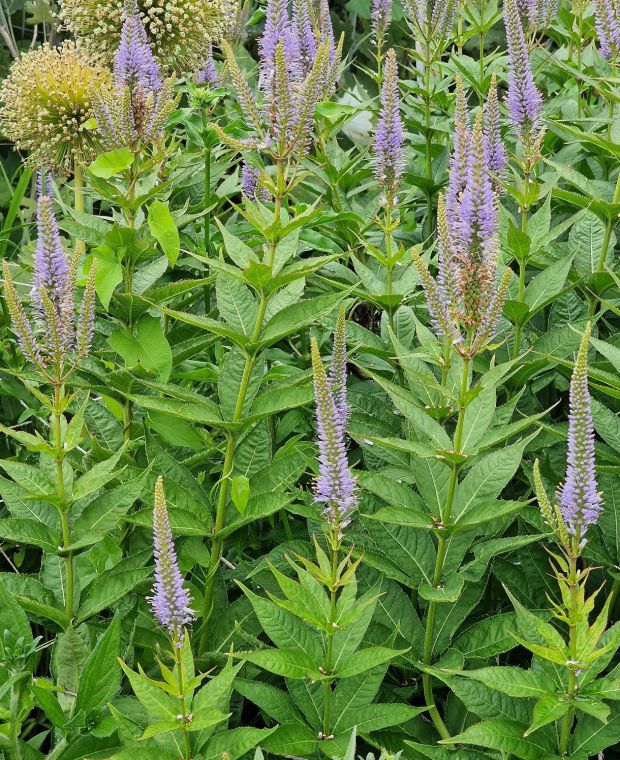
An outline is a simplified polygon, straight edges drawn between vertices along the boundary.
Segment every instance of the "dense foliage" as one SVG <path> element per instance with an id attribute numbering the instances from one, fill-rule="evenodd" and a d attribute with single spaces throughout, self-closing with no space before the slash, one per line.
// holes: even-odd
<path id="1" fill-rule="evenodd" d="M 2 156 L 0 251 L 4 271 L 0 323 L 0 756 L 8 760 L 317 758 L 394 757 L 437 760 L 610 758 L 620 745 L 620 374 L 618 228 L 620 209 L 620 4 L 612 0 L 355 0 L 333 3 L 322 0 L 137 0 L 64 0 L 59 5 L 3 3 L 0 128 L 17 149 Z"/>

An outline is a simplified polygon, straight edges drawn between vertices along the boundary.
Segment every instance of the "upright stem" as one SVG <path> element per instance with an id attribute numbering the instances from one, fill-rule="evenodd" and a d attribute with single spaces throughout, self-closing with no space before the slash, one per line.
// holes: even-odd
<path id="1" fill-rule="evenodd" d="M 529 204 L 528 200 L 531 175 L 531 171 L 527 168 L 524 173 L 524 187 L 523 204 L 521 210 L 521 232 L 527 235 Z M 519 258 L 519 294 L 518 299 L 519 303 L 524 303 L 526 268 L 526 260 L 523 258 Z M 515 358 L 519 355 L 522 330 L 522 326 L 520 322 L 515 326 L 515 333 L 512 356 Z"/>
<path id="2" fill-rule="evenodd" d="M 567 691 L 569 698 L 570 705 L 562 721 L 559 746 L 560 755 L 566 755 L 568 748 L 575 710 L 573 705 L 573 701 L 577 686 L 577 681 L 575 669 L 577 665 L 577 636 L 579 589 L 577 573 L 577 566 L 578 546 L 573 546 L 569 560 L 569 573 L 568 577 L 570 597 L 569 618 L 569 648 L 571 663 L 569 667 Z"/>
<path id="3" fill-rule="evenodd" d="M 83 167 L 77 161 L 74 165 L 74 207 L 76 212 L 84 213 L 85 208 L 84 183 L 84 178 Z M 78 257 L 84 256 L 85 251 L 85 244 L 84 240 L 78 239 L 75 244 L 75 252 Z"/>
<path id="4" fill-rule="evenodd" d="M 21 727 L 21 723 L 19 719 L 22 687 L 22 681 L 18 681 L 12 685 L 10 695 L 10 732 L 11 756 L 12 760 L 22 760 L 23 756 L 20 744 Z"/>
<path id="5" fill-rule="evenodd" d="M 235 432 L 228 431 L 221 481 L 216 507 L 216 513 L 213 531 L 214 537 L 205 585 L 205 596 L 203 608 L 203 618 L 199 646 L 201 651 L 206 650 L 208 635 L 208 624 L 213 608 L 213 598 L 215 586 L 215 579 L 223 551 L 223 539 L 219 535 L 224 526 L 225 518 L 225 513 L 236 444 Z M 248 353 L 246 357 L 232 419 L 234 426 L 241 421 L 243 414 L 247 392 L 255 359 L 255 353 Z M 254 344 L 259 340 L 269 298 L 263 294 L 260 300 L 251 342 Z M 270 242 L 268 266 L 273 268 L 277 239 Z M 275 219 L 280 218 L 282 200 L 281 196 L 276 196 L 275 201 Z M 281 180 L 281 166 L 278 165 L 278 179 Z"/>
<path id="6" fill-rule="evenodd" d="M 618 218 L 613 218 L 607 222 L 597 269 L 597 272 L 603 272 L 605 267 L 606 258 L 608 253 L 612 234 Z M 616 204 L 620 203 L 620 171 L 619 171 L 612 203 Z"/>
<path id="7" fill-rule="evenodd" d="M 484 95 L 483 91 L 484 87 L 485 62 L 484 51 L 484 18 L 486 14 L 486 0 L 481 0 L 480 18 L 479 37 L 479 65 L 480 87 L 480 103 L 483 104 L 484 100 Z"/>
<path id="8" fill-rule="evenodd" d="M 325 666 L 326 678 L 324 682 L 324 702 L 323 735 L 326 737 L 331 735 L 331 717 L 332 683 L 331 675 L 333 664 L 333 639 L 335 632 L 336 609 L 337 597 L 337 579 L 338 565 L 339 545 L 336 538 L 332 536 L 332 560 L 330 584 L 330 610 L 328 622 L 327 637 L 327 644 Z"/>
<path id="9" fill-rule="evenodd" d="M 65 496 L 63 467 L 64 453 L 64 447 L 62 429 L 62 416 L 61 405 L 64 395 L 62 383 L 58 379 L 54 385 L 54 405 L 53 409 L 55 448 L 55 463 L 58 498 L 59 502 L 58 506 L 61 522 L 63 549 L 69 547 L 71 543 L 69 520 L 69 509 Z M 74 592 L 73 559 L 72 553 L 68 552 L 65 556 L 66 592 L 65 611 L 70 621 L 73 616 L 73 600 Z M 60 375 L 60 370 L 56 371 L 57 379 Z"/>
<path id="10" fill-rule="evenodd" d="M 451 516 L 458 480 L 459 465 L 453 462 L 445 505 L 441 517 L 441 530 L 439 534 L 437 552 L 433 578 L 433 585 L 436 589 L 441 583 L 449 541 L 445 536 L 445 530 L 450 524 Z M 469 385 L 469 359 L 463 358 L 457 425 L 454 436 L 454 453 L 461 453 L 463 428 L 466 405 L 466 397 Z M 429 714 L 436 728 L 442 739 L 449 739 L 451 735 L 437 709 L 432 688 L 432 676 L 428 673 L 423 673 L 423 687 L 426 704 L 429 708 Z M 428 605 L 426 620 L 423 655 L 423 661 L 426 666 L 430 666 L 433 660 L 434 630 L 437 607 L 437 602 L 431 600 Z"/>
<path id="11" fill-rule="evenodd" d="M 205 213 L 204 216 L 204 245 L 205 255 L 209 256 L 210 240 L 210 212 L 207 210 L 211 203 L 211 164 L 212 154 L 211 149 L 208 145 L 207 114 L 203 109 L 203 137 L 205 154 L 204 161 L 204 181 L 203 200 Z"/>
<path id="12" fill-rule="evenodd" d="M 135 226 L 135 212 L 134 208 L 136 183 L 138 178 L 133 162 L 129 169 L 127 196 L 129 207 L 125 215 L 127 226 L 132 231 Z M 129 302 L 129 312 L 128 316 L 127 329 L 131 332 L 133 328 L 132 300 L 133 280 L 133 269 L 134 263 L 131 250 L 128 254 L 124 269 L 124 280 L 125 294 L 128 298 Z M 132 439 L 133 403 L 128 399 L 126 399 L 123 410 L 123 417 L 124 439 L 126 443 Z"/>
<path id="13" fill-rule="evenodd" d="M 182 659 L 182 650 L 177 646 L 173 644 L 173 649 L 175 661 L 177 668 L 178 683 L 179 689 L 180 720 L 183 737 L 184 749 L 183 760 L 191 760 L 192 756 L 190 737 L 187 728 L 187 711 L 185 701 L 184 688 L 184 675 Z"/>
<path id="14" fill-rule="evenodd" d="M 425 120 L 425 141 L 426 163 L 426 174 L 429 181 L 433 182 L 432 149 L 431 120 L 431 61 L 430 44 L 427 40 L 426 45 L 426 56 L 424 76 Z M 427 191 L 427 213 L 425 235 L 427 239 L 431 237 L 433 229 L 433 194 L 430 188 Z"/>

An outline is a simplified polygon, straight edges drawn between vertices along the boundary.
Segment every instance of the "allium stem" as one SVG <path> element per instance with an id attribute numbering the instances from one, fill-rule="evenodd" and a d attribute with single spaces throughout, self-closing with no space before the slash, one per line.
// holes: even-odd
<path id="1" fill-rule="evenodd" d="M 74 176 L 74 207 L 76 212 L 83 213 L 85 209 L 84 182 L 84 176 L 82 164 L 76 161 L 74 164 L 73 172 Z M 81 239 L 77 239 L 75 243 L 75 255 L 81 258 L 85 253 L 85 241 Z"/>
<path id="2" fill-rule="evenodd" d="M 440 517 L 441 531 L 439 535 L 433 579 L 433 587 L 437 588 L 441 584 L 450 536 L 445 532 L 450 524 L 452 511 L 458 480 L 459 467 L 458 463 L 453 463 L 444 508 Z M 462 362 L 461 382 L 459 398 L 459 409 L 452 450 L 456 453 L 461 453 L 466 400 L 469 387 L 469 373 L 470 361 L 467 357 Z M 434 698 L 431 674 L 423 673 L 423 680 L 424 695 L 426 703 L 429 707 L 429 714 L 436 728 L 442 739 L 450 739 L 451 735 L 439 713 Z M 437 602 L 429 601 L 426 615 L 423 657 L 423 661 L 426 666 L 431 666 L 433 661 L 434 637 L 434 631 L 437 606 Z"/>

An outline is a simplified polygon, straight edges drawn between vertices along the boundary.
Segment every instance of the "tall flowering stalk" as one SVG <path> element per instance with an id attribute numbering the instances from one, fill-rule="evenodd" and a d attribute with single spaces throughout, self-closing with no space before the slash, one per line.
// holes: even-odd
<path id="1" fill-rule="evenodd" d="M 159 142 L 162 138 L 164 125 L 175 105 L 173 90 L 174 79 L 163 80 L 159 66 L 152 53 L 145 29 L 140 17 L 137 5 L 129 6 L 129 11 L 124 21 L 114 64 L 114 88 L 96 88 L 93 92 L 93 103 L 99 131 L 103 141 L 110 149 L 127 146 L 136 151 L 143 145 Z"/>
<path id="2" fill-rule="evenodd" d="M 541 154 L 541 146 L 545 131 L 542 119 L 542 95 L 536 86 L 529 61 L 529 53 L 522 22 L 516 0 L 507 0 L 504 4 L 504 20 L 509 57 L 509 84 L 507 101 L 509 117 L 515 134 L 522 146 L 523 154 L 521 165 L 523 180 L 519 201 L 521 208 L 521 232 L 527 234 L 528 215 L 532 200 L 532 174 Z M 519 256 L 519 302 L 523 303 L 525 292 L 526 258 Z M 521 332 L 521 324 L 517 323 L 513 347 L 513 356 L 517 356 L 520 348 Z"/>
<path id="3" fill-rule="evenodd" d="M 259 44 L 259 94 L 252 90 L 238 66 L 231 46 L 224 40 L 221 45 L 225 60 L 238 97 L 239 104 L 252 136 L 245 140 L 232 139 L 217 125 L 213 125 L 221 139 L 241 151 L 258 150 L 270 156 L 276 166 L 276 177 L 273 181 L 265 175 L 262 180 L 275 198 L 282 197 L 294 186 L 297 168 L 311 145 L 315 106 L 331 93 L 336 79 L 341 56 L 342 42 L 336 47 L 327 6 L 321 3 L 317 9 L 300 0 L 294 4 L 292 17 L 285 0 L 269 0 L 267 5 L 265 29 Z"/>
<path id="4" fill-rule="evenodd" d="M 221 49 L 246 122 L 251 134 L 245 141 L 230 138 L 217 124 L 214 128 L 221 139 L 243 153 L 256 149 L 273 164 L 273 171 L 245 169 L 242 179 L 247 196 L 267 193 L 273 200 L 273 222 L 261 230 L 266 242 L 262 263 L 273 274 L 276 263 L 276 254 L 281 237 L 281 220 L 283 203 L 299 180 L 299 167 L 312 142 L 315 106 L 333 91 L 338 71 L 343 41 L 335 45 L 328 4 L 322 0 L 304 6 L 294 2 L 292 16 L 287 0 L 270 0 L 267 4 L 265 29 L 259 44 L 259 85 L 257 93 L 249 85 L 239 68 L 231 46 L 225 40 L 221 40 Z M 237 440 L 232 433 L 228 438 L 224 454 L 223 473 L 218 492 L 215 510 L 214 538 L 205 586 L 201 647 L 206 648 L 209 618 L 212 614 L 216 577 L 224 547 L 224 539 L 217 535 L 223 530 Z M 256 356 L 255 352 L 246 352 L 233 418 L 233 423 L 241 423 L 250 380 Z M 254 342 L 259 341 L 264 325 L 269 293 L 262 292 L 252 332 Z M 315 42 L 309 45 L 310 32 Z"/>
<path id="5" fill-rule="evenodd" d="M 393 251 L 393 234 L 398 224 L 394 214 L 397 204 L 397 195 L 405 163 L 404 145 L 405 141 L 405 131 L 400 112 L 400 98 L 398 72 L 398 66 L 394 49 L 389 49 L 385 57 L 384 79 L 381 94 L 381 105 L 373 143 L 373 157 L 374 173 L 379 187 L 382 193 L 381 198 L 382 216 L 378 216 L 378 224 L 384 234 L 385 240 L 385 257 L 383 261 L 387 271 L 387 294 L 391 296 L 393 287 L 393 270 L 396 262 Z M 387 312 L 391 325 L 393 318 L 393 311 L 391 306 Z"/>
<path id="6" fill-rule="evenodd" d="M 498 285 L 498 200 L 490 165 L 491 156 L 499 154 L 497 147 L 494 154 L 490 151 L 480 112 L 471 130 L 463 92 L 457 92 L 457 120 L 447 197 L 440 196 L 438 207 L 438 271 L 436 279 L 431 275 L 426 264 L 416 251 L 413 255 L 420 274 L 433 327 L 437 337 L 446 341 L 446 368 L 449 361 L 450 349 L 454 348 L 462 357 L 471 358 L 486 346 L 495 333 L 507 292 L 509 272 L 506 270 Z"/>
<path id="7" fill-rule="evenodd" d="M 457 0 L 404 0 L 407 21 L 412 31 L 415 42 L 415 55 L 419 62 L 419 67 L 422 72 L 422 91 L 424 102 L 424 122 L 426 177 L 429 182 L 429 188 L 426 193 L 427 199 L 427 211 L 424 232 L 426 238 L 430 238 L 433 230 L 434 198 L 432 187 L 434 182 L 432 141 L 432 115 L 433 95 L 432 86 L 434 65 L 441 57 L 447 45 L 449 37 L 452 31 Z"/>
<path id="8" fill-rule="evenodd" d="M 19 298 L 8 262 L 3 260 L 4 294 L 13 328 L 25 358 L 34 364 L 44 380 L 53 386 L 53 396 L 46 402 L 51 412 L 51 448 L 54 453 L 57 482 L 57 507 L 60 517 L 64 549 L 71 545 L 69 514 L 70 501 L 65 491 L 65 479 L 63 465 L 65 454 L 63 415 L 66 408 L 65 385 L 81 359 L 89 353 L 94 331 L 95 301 L 95 265 L 91 266 L 79 311 L 76 307 L 76 283 L 79 249 L 71 257 L 67 256 L 61 241 L 56 218 L 50 177 L 41 174 L 39 181 L 39 195 L 37 203 L 37 242 L 33 260 L 33 274 L 30 295 L 30 317 L 26 312 Z M 74 606 L 73 555 L 68 550 L 65 555 L 65 573 L 66 585 L 65 608 L 69 620 L 73 617 Z"/>
<path id="9" fill-rule="evenodd" d="M 319 452 L 319 473 L 315 483 L 314 494 L 316 503 L 324 506 L 323 511 L 331 553 L 331 574 L 326 583 L 330 596 L 330 610 L 326 628 L 327 642 L 324 672 L 330 677 L 333 670 L 333 637 L 338 628 L 337 621 L 337 607 L 338 593 L 342 583 L 343 567 L 339 567 L 339 556 L 344 530 L 350 522 L 352 514 L 358 503 L 356 482 L 348 465 L 346 449 L 345 432 L 349 412 L 346 397 L 346 330 L 345 311 L 341 310 L 338 319 L 334 336 L 333 352 L 328 374 L 325 370 L 316 340 L 312 339 L 311 346 L 316 412 L 317 441 Z M 324 682 L 324 709 L 322 738 L 329 738 L 331 729 L 332 679 L 326 678 Z"/>
<path id="10" fill-rule="evenodd" d="M 371 25 L 372 37 L 376 47 L 376 54 L 378 82 L 380 83 L 382 79 L 383 50 L 385 39 L 391 23 L 392 13 L 392 0 L 372 0 L 371 19 Z"/>
<path id="11" fill-rule="evenodd" d="M 155 618 L 166 631 L 174 648 L 181 649 L 185 635 L 185 627 L 196 619 L 191 606 L 191 599 L 189 593 L 184 587 L 174 545 L 165 496 L 162 476 L 158 476 L 155 487 L 153 522 L 153 539 L 155 562 L 155 581 L 149 601 Z"/>
<path id="12" fill-rule="evenodd" d="M 552 504 L 545 490 L 537 460 L 534 466 L 534 484 L 542 516 L 553 532 L 565 558 L 561 563 L 554 555 L 554 571 L 562 592 L 562 605 L 555 605 L 553 615 L 569 627 L 569 640 L 568 647 L 570 658 L 566 663 L 568 674 L 566 691 L 568 708 L 563 717 L 559 743 L 560 755 L 566 755 L 576 708 L 575 697 L 579 691 L 581 678 L 587 673 L 586 665 L 579 660 L 591 651 L 583 647 L 584 636 L 588 633 L 588 616 L 594 600 L 586 598 L 585 587 L 590 568 L 580 568 L 580 555 L 585 543 L 588 528 L 597 523 L 602 507 L 595 471 L 594 436 L 588 380 L 588 363 L 587 358 L 592 324 L 588 323 L 581 341 L 570 382 L 567 469 L 565 479 L 557 491 L 555 504 Z M 598 636 L 602 634 L 608 610 L 608 605 L 597 622 L 603 623 Z"/>

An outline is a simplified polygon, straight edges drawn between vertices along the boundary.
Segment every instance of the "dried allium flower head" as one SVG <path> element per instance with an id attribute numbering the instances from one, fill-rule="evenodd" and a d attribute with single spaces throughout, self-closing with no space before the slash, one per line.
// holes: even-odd
<path id="1" fill-rule="evenodd" d="M 91 267 L 77 321 L 75 305 L 75 285 L 77 262 L 75 255 L 69 260 L 62 244 L 56 219 L 50 181 L 42 175 L 39 180 L 39 197 L 37 203 L 37 243 L 33 259 L 33 281 L 30 295 L 34 320 L 29 320 L 18 298 L 7 262 L 4 262 L 5 296 L 14 329 L 25 357 L 42 368 L 52 364 L 56 374 L 62 375 L 64 366 L 72 359 L 77 360 L 89 352 L 93 335 L 95 304 L 95 266 Z"/>
<path id="2" fill-rule="evenodd" d="M 523 144 L 526 156 L 535 161 L 538 157 L 543 134 L 542 117 L 542 96 L 535 84 L 529 60 L 529 54 L 522 23 L 515 0 L 504 0 L 504 20 L 509 57 L 508 111 L 516 134 Z"/>
<path id="3" fill-rule="evenodd" d="M 332 364 L 329 377 L 325 371 L 316 341 L 313 338 L 311 346 L 316 406 L 317 440 L 319 451 L 319 473 L 315 485 L 315 501 L 325 505 L 324 514 L 328 524 L 340 537 L 342 529 L 349 524 L 352 512 L 357 504 L 356 483 L 348 465 L 345 441 L 345 429 L 348 412 L 346 404 L 346 353 L 344 319 L 344 314 L 341 314 L 336 334 Z"/>
<path id="4" fill-rule="evenodd" d="M 596 524 L 601 510 L 602 499 L 598 490 L 595 469 L 594 431 L 590 403 L 590 395 L 588 385 L 588 365 L 587 356 L 589 345 L 591 327 L 589 322 L 581 342 L 570 383 L 570 398 L 567 465 L 566 477 L 558 492 L 558 504 L 564 523 L 571 534 L 579 539 L 583 538 L 589 525 Z"/>
<path id="5" fill-rule="evenodd" d="M 155 562 L 155 581 L 149 601 L 155 617 L 168 633 L 174 646 L 180 648 L 183 642 L 184 627 L 195 619 L 195 614 L 191 607 L 191 598 L 189 592 L 184 588 L 173 540 L 166 502 L 162 476 L 158 476 L 155 487 L 153 522 L 153 538 Z"/>
<path id="6" fill-rule="evenodd" d="M 599 48 L 602 56 L 608 60 L 612 60 L 617 59 L 620 55 L 620 6 L 616 0 L 594 0 L 595 18 L 595 24 L 597 33 L 599 40 Z"/>
<path id="7" fill-rule="evenodd" d="M 404 167 L 404 143 L 405 135 L 400 113 L 400 100 L 398 76 L 398 66 L 394 49 L 389 49 L 386 55 L 383 84 L 381 94 L 381 107 L 373 144 L 373 156 L 375 175 L 379 185 L 391 203 L 394 199 Z"/>
<path id="8" fill-rule="evenodd" d="M 463 93 L 459 91 L 458 98 L 456 138 L 447 200 L 441 194 L 438 205 L 438 273 L 436 279 L 431 276 L 426 264 L 416 251 L 413 256 L 420 274 L 434 331 L 439 338 L 448 338 L 458 351 L 467 356 L 472 356 L 483 348 L 495 334 L 507 292 L 510 270 L 505 271 L 501 281 L 497 284 L 498 228 L 498 202 L 489 165 L 489 152 L 480 111 L 472 129 L 468 127 L 469 119 Z"/>
<path id="9" fill-rule="evenodd" d="M 226 27 L 224 11 L 227 6 L 220 0 L 138 0 L 139 14 L 156 58 L 166 71 L 184 74 L 200 70 L 204 63 L 205 53 L 209 41 L 220 37 Z M 62 17 L 75 38 L 79 47 L 84 49 L 94 59 L 111 65 L 119 45 L 123 23 L 127 13 L 127 0 L 61 0 L 60 7 Z"/>
<path id="10" fill-rule="evenodd" d="M 161 140 L 165 123 L 175 105 L 173 90 L 174 83 L 172 78 L 162 81 L 158 64 L 154 58 L 136 4 L 125 20 L 114 64 L 115 88 L 96 89 L 93 93 L 93 105 L 99 131 L 106 147 L 111 148 L 127 146 L 136 147 L 140 144 L 157 142 Z"/>
<path id="11" fill-rule="evenodd" d="M 28 160 L 31 165 L 46 165 L 60 172 L 70 172 L 75 163 L 81 164 L 90 162 L 96 155 L 99 147 L 98 135 L 89 123 L 93 116 L 92 91 L 109 87 L 108 78 L 99 67 L 88 62 L 72 43 L 66 42 L 55 49 L 46 44 L 23 55 L 14 62 L 0 90 L 0 99 L 3 105 L 0 111 L 0 127 L 4 135 L 15 142 L 16 148 L 29 152 Z"/>

